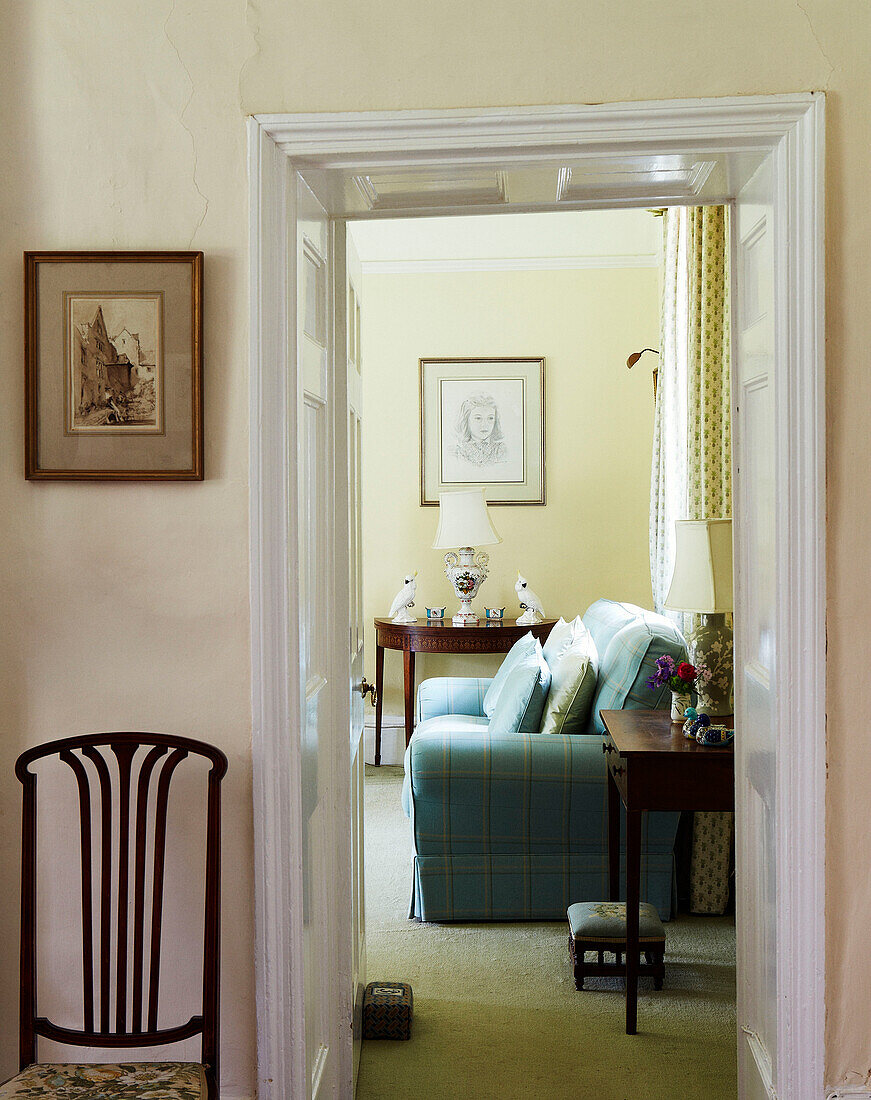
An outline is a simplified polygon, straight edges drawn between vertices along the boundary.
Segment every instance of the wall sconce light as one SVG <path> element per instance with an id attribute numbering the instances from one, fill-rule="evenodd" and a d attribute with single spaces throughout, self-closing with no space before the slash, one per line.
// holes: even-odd
<path id="1" fill-rule="evenodd" d="M 627 368 L 631 369 L 635 365 L 645 352 L 651 352 L 658 356 L 660 353 L 655 349 L 649 348 L 645 348 L 641 350 L 634 352 L 628 357 L 626 362 Z M 658 366 L 652 371 L 653 383 L 653 390 L 654 400 L 656 400 L 657 393 L 658 373 Z"/>

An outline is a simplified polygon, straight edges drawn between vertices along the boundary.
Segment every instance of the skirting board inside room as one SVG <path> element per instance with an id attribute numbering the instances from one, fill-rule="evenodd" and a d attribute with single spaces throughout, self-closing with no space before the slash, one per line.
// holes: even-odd
<path id="1" fill-rule="evenodd" d="M 382 718 L 381 757 L 381 764 L 402 766 L 405 750 L 405 734 L 404 717 L 397 715 L 390 715 L 385 714 Z M 364 740 L 365 762 L 369 764 L 375 764 L 375 721 L 374 714 L 367 714 L 365 721 Z"/>

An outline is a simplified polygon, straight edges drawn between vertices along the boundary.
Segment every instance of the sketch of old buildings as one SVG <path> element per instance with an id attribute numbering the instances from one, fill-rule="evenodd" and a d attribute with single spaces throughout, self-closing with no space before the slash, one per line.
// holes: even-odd
<path id="1" fill-rule="evenodd" d="M 98 303 L 91 321 L 72 322 L 69 370 L 70 386 L 70 431 L 83 431 L 131 427 L 141 428 L 158 427 L 157 376 L 154 349 L 143 349 L 140 334 L 125 326 L 110 338 L 105 318 L 103 304 Z"/>
<path id="2" fill-rule="evenodd" d="M 109 339 L 103 315 L 102 307 L 98 307 L 93 323 L 85 323 L 74 327 L 75 345 L 74 356 L 78 355 L 79 373 L 79 383 L 75 397 L 75 404 L 81 410 L 94 406 L 104 405 L 108 376 L 108 366 L 115 361 L 116 355 L 114 347 Z"/>

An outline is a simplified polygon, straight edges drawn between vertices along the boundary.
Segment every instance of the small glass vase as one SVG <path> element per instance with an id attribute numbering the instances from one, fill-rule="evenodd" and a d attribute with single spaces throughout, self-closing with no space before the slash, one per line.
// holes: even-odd
<path id="1" fill-rule="evenodd" d="M 672 692 L 671 697 L 671 717 L 672 721 L 683 721 L 685 717 L 685 710 L 692 705 L 692 698 L 690 693 L 682 693 Z"/>

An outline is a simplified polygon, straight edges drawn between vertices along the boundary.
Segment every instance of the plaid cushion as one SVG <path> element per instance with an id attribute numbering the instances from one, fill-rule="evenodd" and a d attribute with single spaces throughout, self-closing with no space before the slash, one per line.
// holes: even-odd
<path id="1" fill-rule="evenodd" d="M 630 623 L 640 614 L 644 613 L 642 609 L 633 605 L 606 599 L 601 599 L 594 602 L 584 613 L 582 621 L 590 633 L 596 646 L 600 661 L 602 660 L 613 637 L 624 627 Z"/>
<path id="2" fill-rule="evenodd" d="M 416 715 L 418 723 L 439 715 L 447 715 L 454 714 L 484 717 L 483 698 L 491 682 L 491 678 L 447 677 L 425 679 L 419 686 L 417 694 Z"/>
<path id="3" fill-rule="evenodd" d="M 664 685 L 652 691 L 646 681 L 655 673 L 655 661 L 666 653 L 679 662 L 687 659 L 686 643 L 680 631 L 668 620 L 662 616 L 638 609 L 639 614 L 615 634 L 603 655 L 600 650 L 600 665 L 596 691 L 593 700 L 587 734 L 601 735 L 604 728 L 599 711 L 610 709 L 660 709 L 670 707 L 670 690 Z"/>
<path id="4" fill-rule="evenodd" d="M 423 920 L 563 919 L 569 903 L 599 899 L 608 895 L 606 774 L 600 739 L 562 735 L 465 733 L 430 727 L 416 732 L 406 753 L 406 781 L 402 799 L 412 822 L 415 851 L 412 914 Z M 642 894 L 667 920 L 671 910 L 672 852 L 679 814 L 644 814 L 642 849 Z"/>

